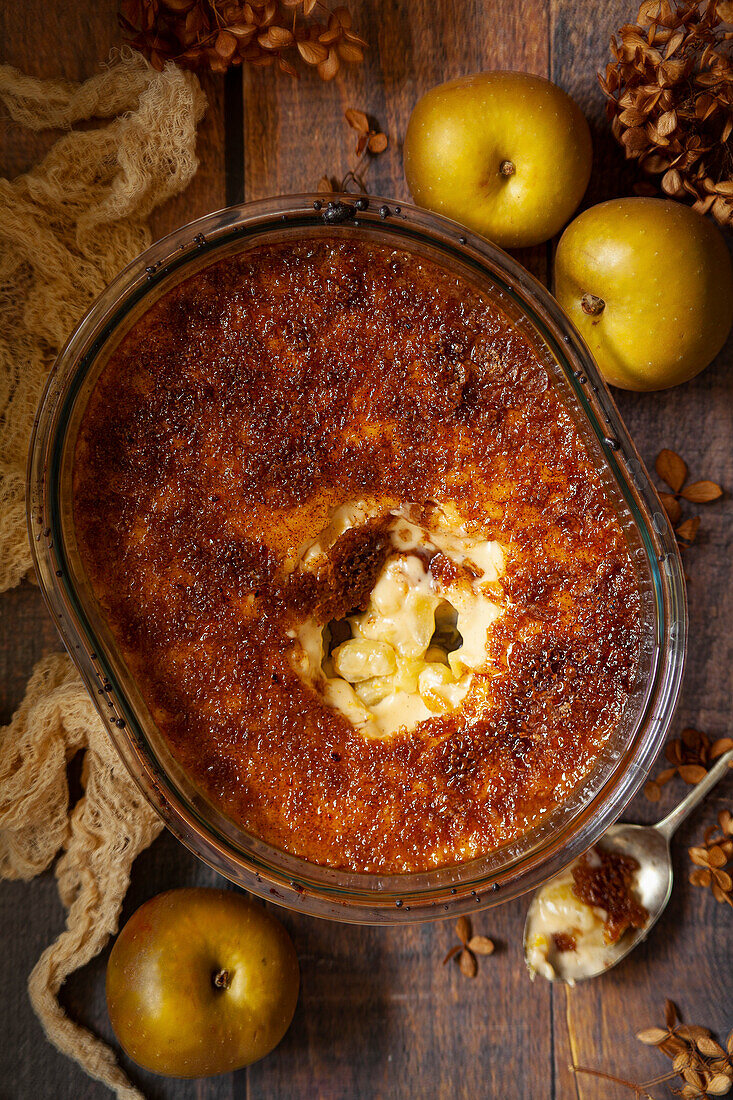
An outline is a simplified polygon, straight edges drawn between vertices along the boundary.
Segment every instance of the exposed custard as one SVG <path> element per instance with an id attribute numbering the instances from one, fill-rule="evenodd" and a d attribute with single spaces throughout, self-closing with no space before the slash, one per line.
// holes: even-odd
<path id="1" fill-rule="evenodd" d="M 215 263 L 169 292 L 135 324 L 104 369 L 83 417 L 74 458 L 74 518 L 81 557 L 109 626 L 157 724 L 184 768 L 215 803 L 247 831 L 311 861 L 364 871 L 409 871 L 464 861 L 520 836 L 577 788 L 615 727 L 633 686 L 640 644 L 639 594 L 615 509 L 531 340 L 472 284 L 415 255 L 344 238 L 320 237 L 297 243 L 258 247 Z M 396 533 L 402 521 L 412 525 L 414 538 L 402 546 Z M 395 584 L 415 614 L 404 615 L 395 601 Z"/>

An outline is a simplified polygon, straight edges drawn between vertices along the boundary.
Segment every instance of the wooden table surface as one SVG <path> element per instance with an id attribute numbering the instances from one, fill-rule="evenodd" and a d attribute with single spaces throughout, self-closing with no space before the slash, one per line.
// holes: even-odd
<path id="1" fill-rule="evenodd" d="M 649 942 L 612 974 L 572 990 L 529 981 L 522 964 L 521 938 L 526 898 L 476 916 L 474 926 L 494 939 L 499 947 L 472 982 L 440 960 L 455 940 L 451 923 L 384 929 L 340 925 L 280 911 L 297 947 L 302 969 L 302 992 L 292 1027 L 277 1051 L 246 1071 L 206 1081 L 184 1082 L 153 1077 L 124 1063 L 151 1100 L 206 1098 L 265 1100 L 376 1100 L 380 1098 L 497 1098 L 501 1100 L 604 1099 L 633 1095 L 616 1085 L 568 1072 L 571 1060 L 642 1081 L 663 1071 L 667 1060 L 634 1040 L 635 1029 L 661 1020 L 664 997 L 676 999 L 686 1019 L 725 1033 L 733 1022 L 731 909 L 687 883 L 686 847 L 733 797 L 733 775 L 717 788 L 675 842 L 676 885 L 670 905 Z M 485 68 L 518 68 L 549 76 L 575 96 L 592 123 L 596 156 L 587 203 L 629 192 L 631 176 L 608 132 L 595 73 L 605 63 L 610 32 L 635 14 L 634 0 L 522 0 L 351 0 L 356 25 L 371 43 L 366 63 L 323 85 L 311 70 L 296 81 L 267 69 L 203 78 L 210 106 L 199 135 L 200 168 L 190 188 L 154 215 L 155 236 L 228 203 L 315 188 L 322 174 L 341 176 L 353 163 L 354 136 L 343 120 L 344 108 L 358 107 L 377 117 L 390 137 L 390 149 L 371 166 L 368 186 L 376 193 L 406 199 L 400 146 L 411 108 L 420 94 L 445 79 Z M 110 1095 L 46 1044 L 26 999 L 25 978 L 42 949 L 63 927 L 63 915 L 51 873 L 31 883 L 0 885 L 0 1100 L 90 1100 Z M 703 510 L 702 533 L 687 558 L 691 622 L 688 666 L 675 731 L 692 724 L 717 736 L 729 733 L 733 670 L 731 558 L 733 554 L 733 506 L 728 496 Z M 697 477 L 712 477 L 733 489 L 733 347 L 730 343 L 713 366 L 691 384 L 651 396 L 616 393 L 621 412 L 648 466 L 663 445 L 679 450 Z M 0 7 L 1 59 L 39 76 L 81 79 L 93 74 L 118 39 L 114 0 L 48 4 L 48 0 L 6 0 Z M 36 587 L 27 584 L 0 598 L 0 721 L 7 722 L 36 659 L 60 647 Z M 168 887 L 221 881 L 166 833 L 137 862 L 122 919 L 150 896 Z M 74 1016 L 111 1039 L 103 996 L 104 955 L 69 980 L 62 999 Z M 0 173 L 11 176 L 29 167 L 54 140 L 1 122 Z M 677 779 L 656 808 L 640 796 L 624 816 L 649 822 L 683 792 Z M 519 257 L 538 277 L 547 278 L 550 246 L 522 252 Z"/>

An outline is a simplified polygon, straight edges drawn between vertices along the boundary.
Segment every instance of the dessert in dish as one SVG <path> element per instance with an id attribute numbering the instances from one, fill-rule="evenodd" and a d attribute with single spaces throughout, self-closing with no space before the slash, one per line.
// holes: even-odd
<path id="1" fill-rule="evenodd" d="M 639 591 L 623 533 L 624 505 L 609 495 L 528 327 L 512 321 L 499 300 L 420 255 L 325 233 L 299 242 L 253 247 L 213 263 L 170 290 L 133 325 L 105 364 L 81 420 L 74 461 L 73 510 L 78 552 L 106 621 L 156 723 L 181 765 L 207 797 L 246 831 L 312 862 L 365 872 L 417 871 L 469 860 L 520 837 L 578 788 L 611 736 L 634 684 L 640 645 Z"/>
<path id="2" fill-rule="evenodd" d="M 616 959 L 615 947 L 630 928 L 645 928 L 650 915 L 636 898 L 639 863 L 633 857 L 597 846 L 582 856 L 562 874 L 553 879 L 539 891 L 530 908 L 527 930 L 527 960 L 533 977 L 538 973 L 552 981 L 558 977 L 570 984 L 613 964 Z"/>

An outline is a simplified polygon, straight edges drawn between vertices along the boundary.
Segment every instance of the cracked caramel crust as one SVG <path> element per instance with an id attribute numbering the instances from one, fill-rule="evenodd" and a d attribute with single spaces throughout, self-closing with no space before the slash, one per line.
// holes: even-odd
<path id="1" fill-rule="evenodd" d="M 579 784 L 617 723 L 633 684 L 640 646 L 639 593 L 619 521 L 578 433 L 528 339 L 473 285 L 415 255 L 340 237 L 320 237 L 298 243 L 259 247 L 219 261 L 170 291 L 137 322 L 106 365 L 83 416 L 74 462 L 74 520 L 81 557 L 104 615 L 158 725 L 183 767 L 221 810 L 257 836 L 312 861 L 360 871 L 413 871 L 463 861 L 519 837 Z M 328 614 L 364 592 L 343 554 L 322 583 L 290 565 L 293 549 L 325 527 L 331 508 L 361 497 L 394 506 L 452 502 L 475 530 L 509 548 L 499 597 L 504 613 L 489 633 L 489 674 L 478 675 L 462 708 L 387 741 L 368 741 L 299 678 L 293 668 L 291 626 L 321 607 Z M 379 523 L 355 548 L 368 570 L 381 558 Z"/>

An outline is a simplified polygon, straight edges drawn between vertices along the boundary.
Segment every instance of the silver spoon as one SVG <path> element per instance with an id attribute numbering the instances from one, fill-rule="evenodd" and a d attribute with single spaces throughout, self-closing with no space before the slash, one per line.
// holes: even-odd
<path id="1" fill-rule="evenodd" d="M 673 875 L 670 841 L 678 827 L 726 773 L 733 756 L 733 748 L 724 753 L 708 773 L 679 804 L 674 810 L 655 826 L 621 824 L 609 828 L 602 838 L 603 846 L 633 857 L 639 864 L 635 886 L 636 895 L 649 914 L 649 920 L 643 929 L 629 929 L 617 943 L 603 952 L 598 966 L 573 975 L 573 982 L 593 977 L 615 966 L 646 938 L 666 907 L 672 891 Z M 530 973 L 535 973 L 528 960 L 528 933 L 536 907 L 539 890 L 533 895 L 524 928 L 524 954 Z M 558 963 L 563 957 L 561 952 L 553 962 L 555 976 L 550 980 L 563 982 L 569 979 L 558 972 Z"/>

